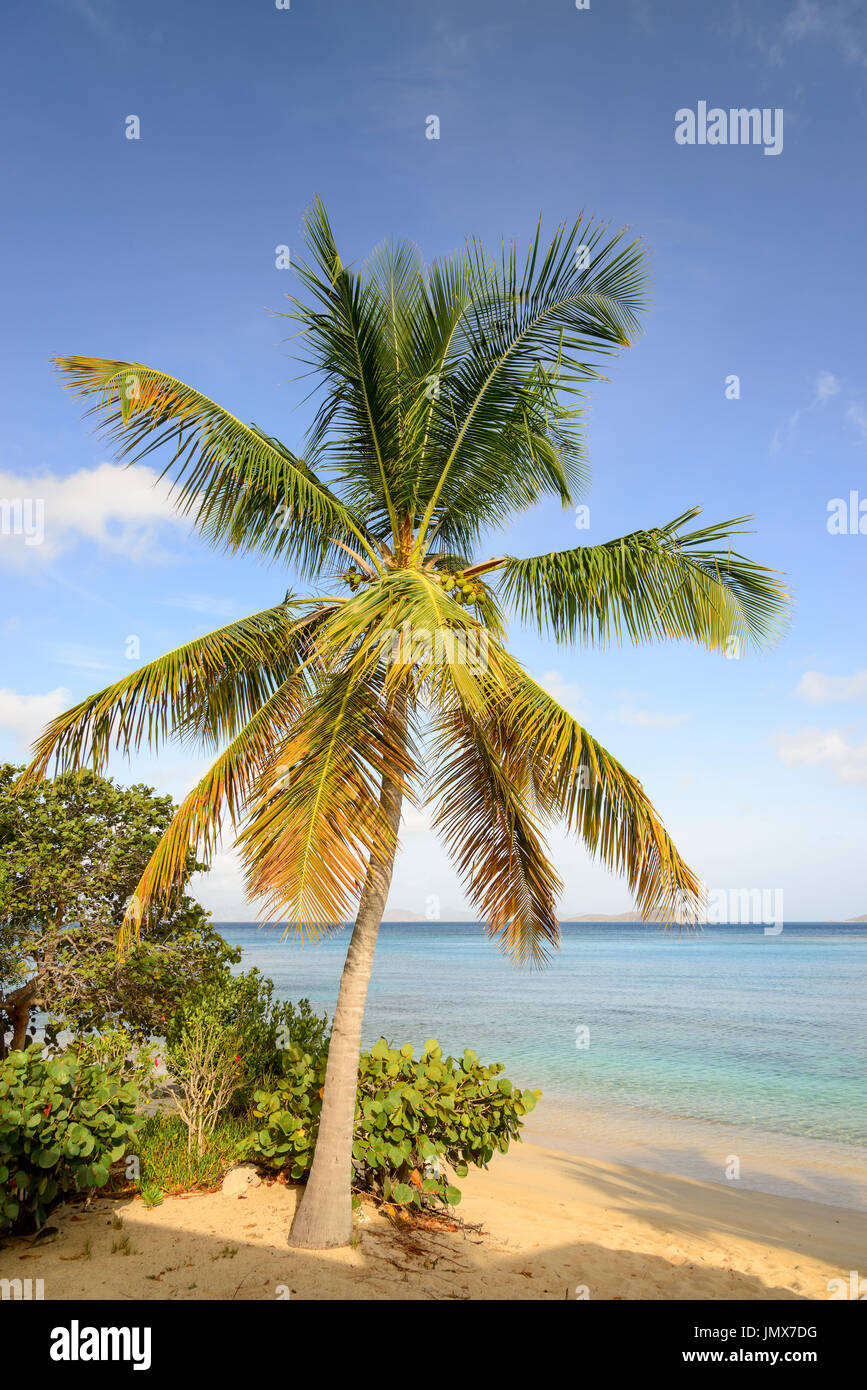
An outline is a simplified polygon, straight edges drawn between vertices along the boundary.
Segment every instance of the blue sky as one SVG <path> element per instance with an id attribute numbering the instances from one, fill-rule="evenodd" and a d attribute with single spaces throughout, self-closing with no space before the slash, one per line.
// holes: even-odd
<path id="1" fill-rule="evenodd" d="M 645 238 L 654 270 L 654 300 L 642 337 L 596 391 L 589 427 L 593 478 L 588 532 L 550 503 L 490 543 L 520 555 L 606 539 L 701 506 L 708 522 L 754 513 L 748 553 L 787 572 L 797 600 L 789 635 L 773 654 L 731 661 L 683 646 L 592 652 L 563 649 L 515 629 L 515 650 L 643 781 L 686 857 L 713 888 L 783 888 L 788 919 L 846 917 L 867 911 L 862 867 L 867 781 L 867 683 L 863 607 L 867 535 L 828 533 L 828 501 L 867 489 L 867 373 L 863 329 L 863 139 L 867 77 L 867 12 L 858 4 L 789 0 L 738 7 L 619 0 L 445 3 L 296 0 L 284 11 L 265 0 L 133 6 L 113 0 L 49 0 L 17 11 L 8 28 L 12 58 L 0 97 L 4 199 L 0 497 L 45 499 L 45 542 L 0 534 L 0 755 L 18 760 L 46 716 L 131 670 L 126 639 L 137 636 L 142 660 L 283 596 L 285 574 L 211 553 L 174 518 L 147 471 L 121 472 L 54 378 L 47 359 L 62 351 L 140 360 L 178 375 L 296 447 L 308 420 L 278 311 L 294 277 L 274 266 L 277 245 L 300 249 L 300 216 L 314 194 L 323 196 L 346 259 L 360 259 L 385 236 L 413 238 L 430 259 L 476 236 L 495 249 L 503 237 L 526 243 L 540 212 L 548 229 L 582 210 Z M 678 145 L 674 113 L 701 103 L 784 111 L 783 151 L 768 157 L 759 145 Z M 409 815 L 391 902 L 419 913 L 435 893 L 446 916 L 463 905 L 459 884 L 418 814 Z M 628 908 L 627 890 L 589 863 L 582 848 L 554 838 L 568 912 Z M 202 765 L 182 749 L 112 769 L 180 795 Z M 228 851 L 199 892 L 218 917 L 254 918 Z M 125 139 L 127 116 L 140 117 L 140 140 Z M 440 117 L 440 140 L 424 137 L 429 115 Z M 740 377 L 740 399 L 726 399 L 726 377 Z"/>

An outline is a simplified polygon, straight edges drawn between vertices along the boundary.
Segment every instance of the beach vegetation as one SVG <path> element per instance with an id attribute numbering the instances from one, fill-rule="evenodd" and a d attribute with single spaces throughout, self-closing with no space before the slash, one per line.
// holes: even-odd
<path id="1" fill-rule="evenodd" d="M 111 1166 L 124 1156 L 143 1120 L 137 1113 L 139 1098 L 135 1085 L 70 1052 L 51 1057 L 39 1043 L 11 1052 L 0 1063 L 0 1230 L 28 1231 L 41 1226 L 50 1207 L 71 1194 L 101 1189 L 108 1182 Z"/>
<path id="2" fill-rule="evenodd" d="M 352 1187 L 357 1199 L 364 1193 L 392 1206 L 420 1209 L 436 1203 L 455 1206 L 462 1196 L 455 1180 L 466 1176 L 470 1165 L 483 1167 L 519 1137 L 524 1117 L 535 1107 L 540 1091 L 518 1089 L 505 1077 L 503 1064 L 484 1064 L 470 1048 L 459 1057 L 445 1056 L 436 1040 L 429 1038 L 417 1059 L 411 1044 L 395 1047 L 382 1038 L 361 1054 L 352 1147 Z M 306 1182 L 315 1157 L 327 1067 L 327 1055 L 313 1056 L 293 1046 L 284 1061 L 284 1075 L 273 1090 L 257 1093 L 255 1114 L 261 1127 L 244 1142 L 245 1153 L 258 1161 L 284 1171 L 293 1181 Z"/>
<path id="3" fill-rule="evenodd" d="M 112 1175 L 112 1190 L 119 1193 L 139 1193 L 148 1205 L 153 1205 L 153 1194 L 175 1195 L 196 1190 L 213 1190 L 219 1187 L 225 1174 L 241 1158 L 243 1141 L 250 1130 L 250 1120 L 223 1111 L 212 1129 L 205 1134 L 201 1154 L 195 1145 L 190 1146 L 188 1128 L 177 1112 L 162 1109 L 156 1113 L 145 1117 L 136 1137 L 134 1148 L 139 1161 L 140 1174 L 138 1180 L 128 1181 L 120 1170 Z"/>
<path id="4" fill-rule="evenodd" d="M 188 1130 L 188 1144 L 202 1157 L 206 1135 L 212 1133 L 221 1114 L 229 1108 L 239 1114 L 250 1108 L 254 1090 L 275 1080 L 280 1071 L 281 1057 L 291 1041 L 317 1052 L 328 1046 L 327 1016 L 317 1016 L 305 998 L 296 1003 L 274 999 L 274 983 L 254 968 L 235 976 L 226 969 L 189 993 L 173 1015 L 166 1032 L 165 1061 L 170 1083 L 169 1093 Z"/>

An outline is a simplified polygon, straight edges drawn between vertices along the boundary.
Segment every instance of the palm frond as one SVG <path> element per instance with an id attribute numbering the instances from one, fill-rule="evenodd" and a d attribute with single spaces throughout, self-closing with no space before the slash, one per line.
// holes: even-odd
<path id="1" fill-rule="evenodd" d="M 508 760 L 489 740 L 482 725 L 469 717 L 459 704 L 441 713 L 435 722 L 431 750 L 435 770 L 429 794 L 435 803 L 434 828 L 441 834 L 466 885 L 466 891 L 487 926 L 489 934 L 499 938 L 502 949 L 519 964 L 541 965 L 559 942 L 559 925 L 555 908 L 563 886 L 550 862 L 538 823 L 509 773 Z"/>
<path id="2" fill-rule="evenodd" d="M 605 229 L 588 225 L 580 217 L 571 228 L 561 227 L 543 252 L 540 228 L 521 272 L 514 246 L 506 253 L 492 288 L 490 263 L 478 247 L 472 259 L 478 291 L 470 300 L 464 316 L 465 335 L 472 349 L 454 364 L 447 378 L 448 391 L 441 391 L 432 430 L 436 445 L 419 494 L 426 504 L 417 542 L 419 554 L 438 511 L 448 515 L 453 510 L 470 514 L 465 467 L 470 471 L 473 492 L 494 499 L 497 479 L 517 478 L 513 439 L 504 436 L 503 423 L 513 420 L 520 425 L 523 412 L 532 420 L 551 400 L 551 392 L 581 398 L 586 383 L 600 376 L 594 360 L 627 345 L 638 331 L 637 312 L 643 307 L 645 282 L 644 257 L 636 243 L 621 247 L 621 235 L 605 240 Z M 568 437 L 565 412 L 560 422 Z"/>
<path id="3" fill-rule="evenodd" d="M 361 892 L 368 862 L 394 850 L 394 839 L 380 801 L 384 777 L 409 794 L 416 773 L 411 751 L 407 752 L 380 685 L 362 681 L 352 669 L 325 677 L 259 788 L 257 798 L 237 843 L 245 866 L 248 893 L 262 900 L 262 913 L 287 922 L 284 935 L 292 932 L 315 939 L 344 923 Z"/>
<path id="4" fill-rule="evenodd" d="M 300 458 L 253 426 L 243 422 L 215 402 L 171 375 L 138 363 L 65 354 L 53 360 L 76 395 L 95 400 L 86 414 L 97 416 L 104 434 L 117 446 L 116 458 L 136 464 L 166 444 L 175 451 L 160 475 L 169 477 L 177 505 L 211 540 L 232 549 L 245 548 L 294 560 L 305 572 L 315 568 L 333 537 L 347 539 L 354 536 L 366 547 L 365 527 Z M 249 524 L 251 509 L 258 523 L 254 529 Z"/>
<path id="5" fill-rule="evenodd" d="M 470 709 L 484 708 L 487 701 L 487 684 L 501 677 L 500 645 L 496 639 L 502 635 L 495 606 L 489 606 L 486 623 L 449 597 L 427 570 L 395 570 L 363 588 L 328 616 L 318 631 L 318 647 L 324 663 L 333 668 L 349 663 L 359 677 L 378 669 L 383 673 L 387 691 L 392 692 L 412 678 L 414 684 L 454 691 Z"/>
<path id="6" fill-rule="evenodd" d="M 132 672 L 129 676 L 80 702 L 52 721 L 34 745 L 34 757 L 21 779 L 22 784 L 43 777 L 53 758 L 57 774 L 89 764 L 96 772 L 103 768 L 113 746 L 127 754 L 138 749 L 145 740 L 153 750 L 194 724 L 207 725 L 213 735 L 226 735 L 243 726 L 294 670 L 307 638 L 310 617 L 299 617 L 288 604 L 283 604 L 229 624 L 181 646 Z"/>
<path id="7" fill-rule="evenodd" d="M 307 359 L 326 391 L 311 433 L 311 442 L 316 451 L 328 436 L 330 467 L 339 473 L 347 496 L 365 517 L 368 527 L 379 535 L 387 527 L 396 543 L 400 525 L 391 490 L 400 459 L 400 394 L 395 380 L 394 333 L 390 304 L 385 303 L 375 280 L 343 266 L 323 204 L 317 198 L 304 219 L 312 265 L 300 261 L 295 269 L 313 298 L 311 304 L 295 298 L 290 316 L 301 325 Z"/>
<path id="8" fill-rule="evenodd" d="M 663 527 L 632 533 L 614 541 L 523 559 L 509 558 L 502 562 L 502 597 L 515 603 L 521 618 L 560 639 L 603 644 L 626 637 L 637 643 L 657 639 L 689 639 L 717 649 L 761 647 L 777 637 L 787 616 L 788 594 L 777 573 L 732 550 L 731 543 L 748 516 L 685 533 L 684 526 L 698 514 L 694 508 Z"/>
<path id="9" fill-rule="evenodd" d="M 190 852 L 208 862 L 219 845 L 224 817 L 237 829 L 248 808 L 252 790 L 268 770 L 301 713 L 311 685 L 304 669 L 300 669 L 279 687 L 254 714 L 190 792 L 182 800 L 141 875 L 123 919 L 117 949 L 122 957 L 156 901 L 168 901 L 183 888 Z"/>
<path id="10" fill-rule="evenodd" d="M 514 663 L 512 694 L 505 703 L 493 692 L 485 733 L 495 750 L 509 756 L 511 777 L 546 820 L 561 821 L 582 839 L 589 852 L 611 871 L 623 876 L 642 915 L 668 922 L 698 919 L 705 890 L 681 857 L 639 781 L 546 692 Z"/>

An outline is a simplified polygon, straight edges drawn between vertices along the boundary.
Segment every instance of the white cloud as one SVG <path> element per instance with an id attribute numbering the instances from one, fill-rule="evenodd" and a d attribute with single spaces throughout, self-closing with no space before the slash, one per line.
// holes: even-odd
<path id="1" fill-rule="evenodd" d="M 157 540 L 158 528 L 170 524 L 188 529 L 188 521 L 180 516 L 168 499 L 168 486 L 153 469 L 145 466 L 125 467 L 104 462 L 91 469 L 83 469 L 65 478 L 53 474 L 25 477 L 0 471 L 0 499 L 25 500 L 25 519 L 37 502 L 44 536 L 34 544 L 34 525 L 28 525 L 29 533 L 0 534 L 0 558 L 19 565 L 34 558 L 51 559 L 83 539 L 130 561 L 161 561 L 169 556 Z"/>
<path id="2" fill-rule="evenodd" d="M 431 809 L 426 807 L 416 808 L 407 801 L 403 808 L 400 834 L 403 841 L 409 836 L 417 836 L 431 833 Z"/>
<path id="3" fill-rule="evenodd" d="M 102 649 L 76 643 L 52 644 L 50 649 L 54 662 L 80 670 L 121 674 L 127 673 L 121 663 L 108 661 L 104 658 L 109 654 Z M 134 669 L 129 665 L 128 670 Z"/>
<path id="4" fill-rule="evenodd" d="M 786 443 L 791 442 L 803 415 L 821 405 L 841 392 L 841 384 L 839 378 L 829 370 L 821 370 L 816 377 L 813 396 L 805 405 L 795 410 L 788 418 L 782 430 L 775 431 L 770 446 L 770 453 L 776 453 Z"/>
<path id="5" fill-rule="evenodd" d="M 619 711 L 618 717 L 620 722 L 637 727 L 656 728 L 671 728 L 679 726 L 686 722 L 690 716 L 683 714 L 656 714 L 642 710 L 625 707 Z"/>
<path id="6" fill-rule="evenodd" d="M 867 412 L 861 404 L 853 402 L 849 406 L 846 413 L 846 418 L 855 425 L 861 434 L 862 438 L 867 439 Z"/>
<path id="7" fill-rule="evenodd" d="M 808 671 L 802 676 L 795 693 L 811 704 L 821 704 L 839 701 L 853 700 L 867 697 L 867 670 L 861 670 L 850 676 L 833 676 L 814 671 Z"/>
<path id="8" fill-rule="evenodd" d="M 825 731 L 814 728 L 808 728 L 780 740 L 777 748 L 778 756 L 788 766 L 829 766 L 841 783 L 867 783 L 867 739 L 860 745 L 850 744 L 838 730 Z"/>
<path id="9" fill-rule="evenodd" d="M 190 881 L 190 894 L 211 912 L 215 921 L 249 921 L 258 920 L 257 903 L 248 901 L 245 893 L 243 871 L 240 859 L 235 850 L 230 848 L 217 852 L 213 857 L 209 872 L 193 875 Z"/>
<path id="10" fill-rule="evenodd" d="M 839 394 L 840 390 L 840 383 L 837 377 L 832 373 L 828 371 L 822 371 L 819 375 L 816 385 L 817 396 L 820 401 L 823 401 L 834 395 Z"/>
<path id="11" fill-rule="evenodd" d="M 860 24 L 852 19 L 852 5 L 845 3 L 833 3 L 829 0 L 797 0 L 795 6 L 785 17 L 782 27 L 783 42 L 794 43 L 804 40 L 813 40 L 818 36 L 825 37 L 836 44 L 847 62 L 867 64 L 867 39 L 863 18 Z"/>
<path id="12" fill-rule="evenodd" d="M 34 739 L 40 734 L 47 723 L 69 705 L 70 692 L 61 686 L 54 690 L 43 694 L 24 695 L 7 688 L 0 689 L 0 730 L 11 734 L 16 747 L 16 752 L 27 753 Z"/>

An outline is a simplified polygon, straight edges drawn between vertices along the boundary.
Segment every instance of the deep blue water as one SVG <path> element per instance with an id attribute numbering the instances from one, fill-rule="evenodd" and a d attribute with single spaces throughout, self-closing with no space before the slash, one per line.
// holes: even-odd
<path id="1" fill-rule="evenodd" d="M 787 924 L 779 936 L 766 936 L 758 926 L 713 926 L 693 935 L 628 924 L 573 924 L 564 926 L 562 947 L 548 968 L 537 973 L 515 969 L 473 923 L 384 924 L 381 930 L 365 1018 L 365 1044 L 384 1034 L 393 1042 L 419 1044 L 434 1035 L 448 1052 L 473 1047 L 485 1061 L 503 1061 L 515 1084 L 541 1087 L 547 1097 L 580 1106 L 623 1105 L 660 1115 L 752 1126 L 763 1130 L 858 1145 L 867 1144 L 867 1008 L 867 925 Z M 332 1014 L 349 933 L 305 947 L 248 923 L 221 923 L 222 935 L 243 947 L 243 968 L 255 965 L 274 981 L 281 998 L 308 997 L 317 1010 Z M 588 1027 L 590 1048 L 576 1048 L 576 1028 Z"/>

